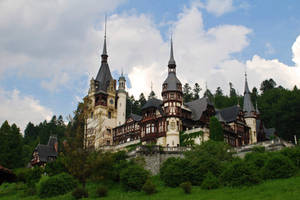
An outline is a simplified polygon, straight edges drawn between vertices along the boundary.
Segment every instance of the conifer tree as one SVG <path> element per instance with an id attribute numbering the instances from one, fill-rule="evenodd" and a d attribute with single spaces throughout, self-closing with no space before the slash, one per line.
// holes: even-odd
<path id="1" fill-rule="evenodd" d="M 224 141 L 224 136 L 222 126 L 221 124 L 216 117 L 215 118 L 214 116 L 210 118 L 209 126 L 210 132 L 210 139 L 216 141 Z"/>

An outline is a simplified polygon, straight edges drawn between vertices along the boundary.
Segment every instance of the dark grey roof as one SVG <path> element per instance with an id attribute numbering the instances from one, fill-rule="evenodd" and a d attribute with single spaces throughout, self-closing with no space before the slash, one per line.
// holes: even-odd
<path id="1" fill-rule="evenodd" d="M 165 80 L 163 84 L 167 84 L 167 88 L 163 90 L 166 91 L 181 91 L 180 88 L 179 89 L 177 85 L 180 84 L 181 86 L 181 83 L 174 72 L 170 72 L 168 75 L 167 79 Z"/>
<path id="2" fill-rule="evenodd" d="M 175 65 L 176 67 L 176 64 L 173 53 L 173 46 L 172 37 L 171 39 L 171 46 L 170 55 L 170 59 L 168 63 L 168 65 Z"/>
<path id="3" fill-rule="evenodd" d="M 48 146 L 54 146 L 55 144 L 56 142 L 57 144 L 57 137 L 55 136 L 50 136 L 48 142 Z"/>
<path id="4" fill-rule="evenodd" d="M 195 121 L 200 119 L 202 115 L 203 112 L 207 109 L 208 105 L 212 105 L 208 98 L 205 97 L 183 104 L 188 107 L 192 112 L 191 118 Z"/>
<path id="5" fill-rule="evenodd" d="M 254 106 L 253 105 L 251 101 L 251 97 L 247 81 L 247 77 L 245 77 L 245 81 L 244 98 L 243 110 L 245 113 L 245 117 L 253 117 L 255 112 Z"/>
<path id="6" fill-rule="evenodd" d="M 156 108 L 160 110 L 161 112 L 162 110 L 162 108 L 161 107 L 163 103 L 162 100 L 156 99 L 157 98 L 152 98 L 148 100 L 142 108 L 142 110 L 153 107 L 154 108 Z"/>
<path id="7" fill-rule="evenodd" d="M 227 108 L 221 109 L 217 111 L 216 117 L 220 122 L 220 120 L 224 120 L 227 123 L 231 122 L 236 120 L 240 110 L 242 109 L 239 106 L 235 105 L 236 106 L 232 106 Z M 221 115 L 222 119 L 220 119 L 220 117 Z"/>
<path id="8" fill-rule="evenodd" d="M 98 88 L 95 90 L 100 91 L 106 92 L 111 80 L 113 80 L 109 67 L 109 66 L 107 62 L 102 62 L 99 70 L 95 80 L 98 82 Z"/>
<path id="9" fill-rule="evenodd" d="M 57 157 L 57 153 L 54 148 L 54 146 L 51 146 L 40 144 L 36 147 L 35 152 L 36 150 L 39 156 L 40 161 L 44 162 L 48 162 L 48 158 L 51 157 Z"/>
<path id="10" fill-rule="evenodd" d="M 272 139 L 270 138 L 275 136 L 276 129 L 274 128 L 265 128 L 264 126 L 264 131 L 267 139 Z"/>
<path id="11" fill-rule="evenodd" d="M 128 116 L 130 117 L 135 121 L 140 121 L 142 118 L 142 116 L 135 114 L 132 113 Z"/>

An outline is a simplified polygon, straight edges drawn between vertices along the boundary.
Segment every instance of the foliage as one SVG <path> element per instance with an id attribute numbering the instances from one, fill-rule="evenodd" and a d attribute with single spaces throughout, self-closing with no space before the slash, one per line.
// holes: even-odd
<path id="1" fill-rule="evenodd" d="M 297 168 L 300 168 L 300 146 L 294 146 L 296 147 L 289 148 L 285 148 L 281 151 L 281 155 L 282 154 L 288 157 L 294 164 Z"/>
<path id="2" fill-rule="evenodd" d="M 88 192 L 85 188 L 81 187 L 77 187 L 72 193 L 72 196 L 76 199 L 87 198 L 88 196 Z"/>
<path id="3" fill-rule="evenodd" d="M 182 183 L 190 180 L 191 174 L 190 176 L 191 170 L 191 164 L 189 160 L 185 159 L 170 157 L 172 158 L 167 159 L 162 165 L 160 169 L 160 176 L 164 183 L 168 186 L 172 187 L 176 187 L 180 185 Z"/>
<path id="4" fill-rule="evenodd" d="M 201 131 L 190 133 L 189 134 L 185 132 L 181 131 L 180 134 L 180 145 L 183 146 L 194 146 L 194 142 L 195 138 L 197 138 L 201 136 L 202 137 L 204 133 L 205 132 Z"/>
<path id="5" fill-rule="evenodd" d="M 40 167 L 35 167 L 27 171 L 26 175 L 25 173 L 26 182 L 27 184 L 32 185 L 39 181 L 42 175 L 43 171 L 44 170 Z"/>
<path id="6" fill-rule="evenodd" d="M 189 194 L 190 194 L 192 189 L 192 185 L 191 182 L 187 181 L 188 182 L 184 182 L 180 184 L 180 187 L 183 189 L 184 193 Z"/>
<path id="7" fill-rule="evenodd" d="M 266 162 L 266 163 L 262 170 L 263 175 L 265 179 L 266 179 L 287 178 L 292 176 L 295 174 L 296 170 L 296 168 L 292 161 L 287 157 L 283 155 L 276 153 L 274 155 L 270 156 Z"/>
<path id="8" fill-rule="evenodd" d="M 269 154 L 265 153 L 257 152 L 254 152 L 246 154 L 245 158 L 245 162 L 250 165 L 252 165 L 257 172 L 258 173 L 260 172 L 263 167 L 264 167 Z"/>
<path id="9" fill-rule="evenodd" d="M 131 165 L 121 171 L 120 176 L 120 180 L 123 186 L 126 190 L 135 190 L 140 191 L 145 183 L 149 175 L 148 171 L 137 165 Z"/>
<path id="10" fill-rule="evenodd" d="M 64 164 L 63 156 L 58 156 L 58 157 L 55 161 L 47 163 L 46 167 L 45 168 L 45 172 L 50 176 L 52 176 L 60 173 L 67 172 L 67 170 Z"/>
<path id="11" fill-rule="evenodd" d="M 263 146 L 256 146 L 252 148 L 252 152 L 263 153 L 265 152 L 265 147 Z"/>
<path id="12" fill-rule="evenodd" d="M 217 189 L 220 185 L 219 179 L 213 174 L 210 172 L 208 172 L 205 176 L 205 177 L 201 185 L 201 188 L 204 189 L 210 190 L 213 189 Z"/>
<path id="13" fill-rule="evenodd" d="M 22 157 L 23 149 L 23 139 L 20 132 L 19 128 L 14 124 L 13 123 L 10 127 L 9 122 L 5 121 L 0 128 L 0 165 L 10 169 L 21 167 L 22 167 L 26 164 L 23 161 Z"/>
<path id="14" fill-rule="evenodd" d="M 214 116 L 210 118 L 209 126 L 210 132 L 210 139 L 216 141 L 224 141 L 224 137 L 222 125 L 221 124 L 216 117 L 215 118 Z"/>
<path id="15" fill-rule="evenodd" d="M 259 183 L 261 181 L 254 168 L 255 167 L 253 167 L 242 160 L 236 160 L 233 162 L 228 164 L 228 165 L 224 171 L 220 176 L 222 183 L 223 183 L 228 186 L 247 186 Z"/>
<path id="16" fill-rule="evenodd" d="M 98 187 L 96 193 L 97 193 L 97 197 L 103 197 L 107 196 L 108 190 L 108 188 L 106 186 L 102 185 Z"/>
<path id="17" fill-rule="evenodd" d="M 59 195 L 64 194 L 72 190 L 76 187 L 77 183 L 77 182 L 71 175 L 64 173 L 62 173 L 51 177 L 40 183 L 40 187 L 38 192 L 40 197 L 44 198 L 45 197 L 50 197 Z"/>
<path id="18" fill-rule="evenodd" d="M 149 179 L 148 179 L 143 186 L 142 189 L 146 194 L 150 195 L 154 193 L 156 193 L 156 187 L 154 183 L 153 185 L 153 182 Z"/>

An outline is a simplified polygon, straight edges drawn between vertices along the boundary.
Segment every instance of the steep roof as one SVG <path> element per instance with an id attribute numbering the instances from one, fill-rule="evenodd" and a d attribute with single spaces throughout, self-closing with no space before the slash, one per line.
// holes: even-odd
<path id="1" fill-rule="evenodd" d="M 105 26 L 105 33 L 104 40 L 103 51 L 101 57 L 102 58 L 101 65 L 95 80 L 96 81 L 98 82 L 98 87 L 96 88 L 96 92 L 102 91 L 103 92 L 107 92 L 107 89 L 109 85 L 111 80 L 113 80 L 108 63 L 107 62 L 108 54 L 107 56 L 106 38 L 106 24 Z"/>
<path id="2" fill-rule="evenodd" d="M 166 79 L 163 84 L 163 85 L 167 85 L 165 86 L 167 87 L 163 86 L 163 92 L 168 91 L 177 91 L 182 92 L 181 86 L 181 82 L 179 80 L 176 75 L 176 64 L 173 53 L 173 44 L 172 39 L 171 37 L 171 41 L 170 58 L 168 64 L 168 66 L 169 70 L 168 75 Z M 180 88 L 179 86 L 180 84 Z"/>
<path id="3" fill-rule="evenodd" d="M 132 113 L 128 116 L 130 117 L 135 121 L 140 121 L 142 118 L 142 116 L 135 114 Z"/>
<path id="4" fill-rule="evenodd" d="M 245 73 L 245 80 L 244 97 L 243 110 L 245 113 L 245 117 L 253 117 L 255 112 L 255 109 L 252 103 L 251 98 L 250 90 L 249 89 L 247 80 L 247 76 Z"/>
<path id="5" fill-rule="evenodd" d="M 35 152 L 36 150 L 39 156 L 40 161 L 44 162 L 48 162 L 48 158 L 51 157 L 57 157 L 57 153 L 54 148 L 53 146 L 43 145 L 44 144 L 40 144 L 36 147 Z"/>
<path id="6" fill-rule="evenodd" d="M 207 109 L 208 105 L 213 105 L 209 100 L 208 98 L 204 97 L 199 99 L 183 104 L 188 107 L 192 112 L 191 118 L 195 121 L 200 119 L 204 111 Z"/>
<path id="7" fill-rule="evenodd" d="M 158 109 L 161 113 L 163 112 L 162 107 L 163 101 L 155 98 L 152 98 L 148 100 L 142 108 L 142 110 L 149 108 L 152 108 L 150 107 Z"/>
<path id="8" fill-rule="evenodd" d="M 108 87 L 109 87 L 110 81 L 113 80 L 109 67 L 108 63 L 106 62 L 102 62 L 99 70 L 95 80 L 98 82 L 98 86 L 97 91 L 103 90 L 102 91 L 106 92 Z"/>
<path id="9" fill-rule="evenodd" d="M 168 75 L 167 79 L 165 80 L 163 84 L 167 84 L 167 86 L 166 90 L 169 91 L 181 91 L 180 88 L 177 87 L 178 84 L 182 85 L 181 84 L 181 83 L 174 72 L 170 72 Z"/>
<path id="10" fill-rule="evenodd" d="M 239 106 L 235 105 L 236 106 L 232 106 L 227 108 L 221 109 L 217 111 L 216 117 L 219 121 L 223 121 L 222 120 L 226 122 L 227 123 L 231 122 L 236 120 L 240 110 L 242 109 Z M 220 118 L 221 117 L 223 118 Z"/>

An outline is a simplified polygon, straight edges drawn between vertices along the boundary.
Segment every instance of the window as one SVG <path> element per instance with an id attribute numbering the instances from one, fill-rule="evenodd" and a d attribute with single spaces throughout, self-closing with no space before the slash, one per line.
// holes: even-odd
<path id="1" fill-rule="evenodd" d="M 171 93 L 170 96 L 171 99 L 174 99 L 174 93 Z"/>
<path id="2" fill-rule="evenodd" d="M 111 113 L 112 112 L 108 111 L 108 118 L 111 119 Z"/>
<path id="3" fill-rule="evenodd" d="M 93 119 L 93 114 L 95 113 L 91 112 L 91 114 L 90 118 Z"/>
<path id="4" fill-rule="evenodd" d="M 110 145 L 110 140 L 107 140 L 107 145 Z"/>
<path id="5" fill-rule="evenodd" d="M 107 129 L 108 134 L 111 134 L 111 129 Z"/>

